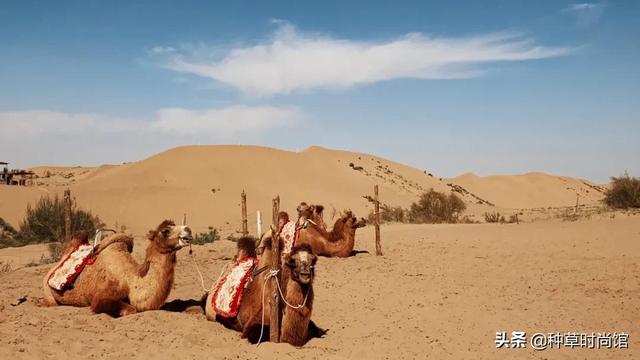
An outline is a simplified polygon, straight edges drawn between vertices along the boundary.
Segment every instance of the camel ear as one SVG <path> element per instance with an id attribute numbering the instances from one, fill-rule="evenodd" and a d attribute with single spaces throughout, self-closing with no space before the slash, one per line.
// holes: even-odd
<path id="1" fill-rule="evenodd" d="M 324 206 L 322 205 L 316 205 L 315 208 L 317 210 L 315 210 L 317 214 L 322 215 L 324 208 Z"/>

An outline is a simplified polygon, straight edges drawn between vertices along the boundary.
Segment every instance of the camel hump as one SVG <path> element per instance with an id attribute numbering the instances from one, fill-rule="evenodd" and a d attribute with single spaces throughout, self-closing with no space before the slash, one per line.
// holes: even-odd
<path id="1" fill-rule="evenodd" d="M 103 239 L 98 246 L 97 252 L 100 252 L 104 250 L 108 247 L 115 244 L 119 243 L 123 243 L 125 245 L 128 252 L 131 253 L 133 249 L 134 244 L 133 237 L 129 235 L 122 233 L 117 233 Z"/>
<path id="2" fill-rule="evenodd" d="M 244 236 L 238 240 L 237 245 L 237 254 L 239 255 L 241 254 L 245 256 L 238 257 L 256 257 L 256 239 L 252 237 L 248 236 Z"/>

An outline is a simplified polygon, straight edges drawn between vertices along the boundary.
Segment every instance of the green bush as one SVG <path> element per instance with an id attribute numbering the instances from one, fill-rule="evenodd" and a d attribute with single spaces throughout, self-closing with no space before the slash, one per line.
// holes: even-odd
<path id="1" fill-rule="evenodd" d="M 605 203 L 609 206 L 615 208 L 627 209 L 628 208 L 640 208 L 640 178 L 636 177 L 630 177 L 627 172 L 623 176 L 617 177 L 611 177 L 611 183 L 609 188 L 605 193 Z"/>
<path id="2" fill-rule="evenodd" d="M 55 197 L 43 196 L 34 206 L 28 205 L 25 217 L 16 236 L 16 240 L 20 246 L 29 244 L 54 242 L 50 246 L 50 250 L 54 258 L 59 254 L 64 246 L 64 202 L 56 195 Z M 72 204 L 71 215 L 71 228 L 72 234 L 83 230 L 93 233 L 96 229 L 105 226 L 98 217 L 93 215 L 89 212 L 78 209 L 75 200 Z"/>
<path id="3" fill-rule="evenodd" d="M 393 207 L 389 205 L 383 204 L 380 207 L 380 217 L 381 223 L 392 222 L 405 222 L 408 220 L 406 214 L 408 211 L 400 206 Z M 368 214 L 368 221 L 372 223 L 375 221 L 375 214 L 373 210 Z"/>
<path id="4" fill-rule="evenodd" d="M 456 195 L 452 193 L 448 195 L 431 189 L 421 195 L 419 201 L 412 204 L 408 212 L 409 221 L 413 223 L 458 223 L 459 217 L 466 207 L 463 201 Z"/>
<path id="5" fill-rule="evenodd" d="M 220 239 L 220 235 L 217 230 L 212 227 L 208 227 L 208 232 L 204 233 L 200 233 L 196 234 L 192 242 L 192 244 L 197 245 L 201 245 L 209 243 L 212 243 Z"/>

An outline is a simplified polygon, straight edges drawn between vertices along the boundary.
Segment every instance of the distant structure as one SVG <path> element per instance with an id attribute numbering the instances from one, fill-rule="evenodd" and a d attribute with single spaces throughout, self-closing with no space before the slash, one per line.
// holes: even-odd
<path id="1" fill-rule="evenodd" d="M 36 176 L 33 171 L 16 169 L 9 169 L 9 163 L 0 161 L 0 166 L 2 169 L 0 172 L 0 184 L 6 185 L 30 186 L 34 185 L 34 179 Z"/>

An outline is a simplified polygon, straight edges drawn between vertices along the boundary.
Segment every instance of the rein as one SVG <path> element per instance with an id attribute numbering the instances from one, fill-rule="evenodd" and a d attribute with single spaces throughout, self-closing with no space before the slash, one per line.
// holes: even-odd
<path id="1" fill-rule="evenodd" d="M 275 278 L 276 283 L 280 296 L 280 298 L 286 305 L 295 310 L 301 309 L 306 305 L 309 294 L 311 290 L 312 286 L 309 286 L 306 293 L 302 304 L 296 305 L 292 305 L 288 302 L 286 300 L 283 294 L 280 283 L 278 277 L 280 270 L 270 270 L 270 272 L 266 275 L 263 286 L 262 293 L 262 308 L 261 329 L 260 334 L 257 345 L 259 345 L 263 336 L 264 326 L 264 322 L 265 296 L 265 290 L 267 281 L 271 278 Z M 313 280 L 314 273 L 312 272 L 311 276 L 311 280 Z"/>

